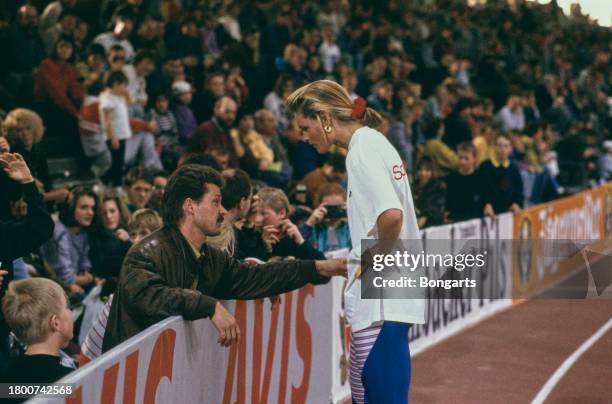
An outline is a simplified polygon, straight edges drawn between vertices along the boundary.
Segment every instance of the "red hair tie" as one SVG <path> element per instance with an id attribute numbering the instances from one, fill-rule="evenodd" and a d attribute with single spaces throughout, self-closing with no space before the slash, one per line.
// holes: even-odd
<path id="1" fill-rule="evenodd" d="M 351 116 L 353 120 L 361 120 L 364 114 L 367 107 L 367 103 L 365 99 L 360 96 L 359 96 L 354 100 L 354 105 Z"/>

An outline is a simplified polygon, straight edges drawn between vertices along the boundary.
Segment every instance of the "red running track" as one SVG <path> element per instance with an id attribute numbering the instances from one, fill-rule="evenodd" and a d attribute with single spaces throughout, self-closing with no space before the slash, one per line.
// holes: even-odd
<path id="1" fill-rule="evenodd" d="M 410 403 L 530 403 L 557 369 L 587 340 L 612 318 L 612 299 L 594 300 L 530 300 L 514 306 L 452 337 L 416 356 L 413 360 Z M 575 361 L 551 391 L 545 403 L 563 404 L 586 403 L 612 403 L 612 329 L 608 329 L 600 338 Z"/>

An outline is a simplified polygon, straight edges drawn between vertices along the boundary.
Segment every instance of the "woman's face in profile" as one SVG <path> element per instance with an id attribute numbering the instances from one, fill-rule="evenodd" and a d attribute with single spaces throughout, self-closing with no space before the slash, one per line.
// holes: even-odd
<path id="1" fill-rule="evenodd" d="M 329 136 L 325 136 L 322 126 L 319 120 L 305 117 L 301 112 L 295 113 L 295 121 L 302 138 L 305 142 L 310 144 L 320 153 L 325 153 L 329 150 L 331 143 Z"/>

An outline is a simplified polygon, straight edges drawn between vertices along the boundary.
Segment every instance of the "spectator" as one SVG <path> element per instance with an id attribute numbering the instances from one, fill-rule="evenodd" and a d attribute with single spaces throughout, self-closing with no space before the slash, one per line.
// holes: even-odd
<path id="1" fill-rule="evenodd" d="M 46 53 L 42 39 L 38 31 L 38 14 L 36 8 L 31 5 L 25 4 L 19 8 L 15 25 L 9 37 L 6 62 L 9 66 L 10 71 L 24 81 L 21 88 L 31 95 L 34 82 L 34 74 L 36 69 L 45 57 Z"/>
<path id="2" fill-rule="evenodd" d="M 513 130 L 522 131 L 525 127 L 525 118 L 523 108 L 521 104 L 521 98 L 517 95 L 510 95 L 505 106 L 499 111 L 498 118 L 501 125 L 501 130 L 506 133 Z"/>
<path id="3" fill-rule="evenodd" d="M 132 244 L 135 245 L 152 233 L 162 228 L 163 222 L 159 214 L 154 210 L 147 208 L 139 209 L 134 212 L 131 218 L 127 228 L 129 234 L 129 238 Z"/>
<path id="4" fill-rule="evenodd" d="M 3 380 L 12 383 L 54 383 L 65 376 L 75 369 L 74 363 L 65 355 L 62 357 L 61 349 L 66 347 L 73 337 L 73 321 L 68 298 L 60 285 L 51 280 L 42 278 L 34 278 L 11 282 L 6 294 L 2 300 L 2 309 L 7 322 L 19 341 L 27 346 L 26 351 L 10 363 Z"/>
<path id="5" fill-rule="evenodd" d="M 126 58 L 128 62 L 131 62 L 135 54 L 134 49 L 128 38 L 129 38 L 132 32 L 134 24 L 133 25 L 134 18 L 133 13 L 126 9 L 125 11 L 116 15 L 114 19 L 114 26 L 112 31 L 99 34 L 99 35 L 94 38 L 93 42 L 101 44 L 107 52 L 114 45 L 120 45 L 126 50 Z"/>
<path id="6" fill-rule="evenodd" d="M 215 104 L 226 92 L 225 81 L 225 77 L 223 73 L 218 71 L 207 75 L 204 91 L 198 92 L 194 97 L 194 112 L 198 122 L 204 122 L 209 120 L 213 117 Z"/>
<path id="7" fill-rule="evenodd" d="M 332 183 L 343 183 L 346 178 L 346 172 L 345 157 L 339 154 L 330 153 L 326 157 L 322 166 L 314 170 L 308 174 L 301 180 L 301 184 L 306 185 L 307 200 L 307 204 L 312 206 L 317 198 L 317 196 L 322 188 Z"/>
<path id="8" fill-rule="evenodd" d="M 321 262 L 287 262 L 254 266 L 236 261 L 227 255 L 205 245 L 206 237 L 219 234 L 224 209 L 221 204 L 221 179 L 219 174 L 208 168 L 192 165 L 186 165 L 179 168 L 170 178 L 164 198 L 164 216 L 165 227 L 142 241 L 129 252 L 122 269 L 118 290 L 114 296 L 102 350 L 106 351 L 162 319 L 174 315 L 182 315 L 187 321 L 209 317 L 220 334 L 219 343 L 225 347 L 239 341 L 240 330 L 234 317 L 216 299 L 253 299 L 278 294 L 303 286 L 307 283 L 325 283 L 331 275 L 346 272 L 346 263 L 341 260 L 332 260 Z M 202 271 L 207 274 L 206 279 L 195 282 L 194 274 Z"/>
<path id="9" fill-rule="evenodd" d="M 461 98 L 456 104 L 450 114 L 446 118 L 444 122 L 445 134 L 442 140 L 450 149 L 455 150 L 459 143 L 472 142 L 472 130 L 470 125 L 471 119 L 471 112 L 472 100 L 465 98 Z"/>
<path id="10" fill-rule="evenodd" d="M 284 257 L 292 256 L 300 259 L 323 259 L 324 255 L 320 251 L 315 249 L 306 243 L 297 226 L 288 218 L 290 210 L 290 205 L 287 197 L 282 190 L 275 188 L 265 187 L 258 191 L 260 202 L 260 207 L 263 218 L 262 226 L 263 224 L 261 239 L 266 252 L 262 256 L 256 257 L 266 260 L 273 256 Z"/>
<path id="11" fill-rule="evenodd" d="M 306 239 L 318 250 L 324 252 L 333 251 L 345 248 L 351 248 L 351 243 L 346 212 L 346 192 L 340 184 L 332 182 L 323 186 L 317 194 L 316 205 L 317 207 L 310 216 L 304 225 L 300 226 L 300 231 L 305 239 Z"/>
<path id="12" fill-rule="evenodd" d="M 53 270 L 61 282 L 74 294 L 83 294 L 85 289 L 92 286 L 94 279 L 91 272 L 92 266 L 89 255 L 90 247 L 88 231 L 94 221 L 97 203 L 97 195 L 91 190 L 80 187 L 72 191 L 72 197 L 61 209 L 59 219 L 55 224 L 54 237 L 41 247 L 41 255 Z"/>
<path id="13" fill-rule="evenodd" d="M 39 144 L 43 136 L 44 128 L 40 116 L 33 111 L 27 109 L 19 108 L 12 111 L 6 116 L 4 124 L 11 146 L 12 152 L 21 154 L 25 160 L 35 180 L 41 185 L 44 190 L 44 200 L 50 202 L 65 202 L 69 195 L 69 191 L 64 188 L 52 189 L 51 179 L 49 173 L 46 156 Z"/>
<path id="14" fill-rule="evenodd" d="M 145 208 L 148 204 L 152 195 L 153 189 L 153 182 L 152 173 L 142 166 L 136 166 L 129 170 L 125 177 L 125 190 L 128 197 L 128 210 L 131 212 Z"/>
<path id="15" fill-rule="evenodd" d="M 523 204 L 523 183 L 518 168 L 510 159 L 512 152 L 511 140 L 508 135 L 500 134 L 495 139 L 496 153 L 496 158 L 483 162 L 478 169 L 478 174 L 481 179 L 481 183 L 483 191 L 483 201 L 485 204 L 485 215 L 492 216 L 496 214 L 507 212 L 509 210 L 515 213 L 519 212 Z"/>
<path id="16" fill-rule="evenodd" d="M 78 80 L 82 83 L 83 87 L 89 92 L 90 87 L 97 83 L 100 88 L 103 84 L 103 80 L 105 71 L 105 66 L 106 52 L 102 46 L 98 44 L 93 44 L 88 48 L 86 60 L 87 61 L 78 63 L 76 67 L 77 69 Z"/>
<path id="17" fill-rule="evenodd" d="M 193 135 L 190 141 L 190 151 L 195 152 L 206 151 L 208 148 L 215 147 L 226 150 L 229 154 L 229 166 L 235 169 L 238 165 L 238 156 L 229 132 L 235 120 L 237 111 L 237 105 L 235 101 L 229 97 L 225 96 L 216 101 L 214 116 L 211 120 L 205 122 L 198 126 Z"/>
<path id="18" fill-rule="evenodd" d="M 272 111 L 265 109 L 261 109 L 255 113 L 255 130 L 260 134 L 268 149 L 272 151 L 272 163 L 267 165 L 267 160 L 262 161 L 258 166 L 257 178 L 269 184 L 269 185 L 283 188 L 286 187 L 291 178 L 292 172 L 292 168 L 287 157 L 287 153 L 285 148 L 281 142 L 278 132 L 278 127 L 276 118 Z"/>
<path id="19" fill-rule="evenodd" d="M 445 127 L 441 120 L 434 119 L 427 123 L 424 129 L 424 134 L 426 141 L 423 150 L 422 155 L 427 156 L 434 160 L 441 176 L 444 176 L 457 168 L 458 160 L 456 153 L 446 144 L 442 142 L 445 132 Z"/>
<path id="20" fill-rule="evenodd" d="M 190 106 L 192 99 L 192 87 L 187 81 L 177 81 L 172 84 L 172 89 L 175 100 L 174 114 L 176 119 L 179 137 L 182 143 L 188 143 L 196 130 L 197 124 L 194 114 Z"/>
<path id="21" fill-rule="evenodd" d="M 106 90 L 100 95 L 99 112 L 101 119 L 101 127 L 107 138 L 107 145 L 112 157 L 112 164 L 105 177 L 105 181 L 112 182 L 115 186 L 120 184 L 125 161 L 126 149 L 126 140 L 132 137 L 132 133 L 129 122 L 129 115 L 127 101 L 126 102 L 128 80 L 124 73 L 120 71 L 114 71 L 109 74 L 105 83 Z"/>
<path id="22" fill-rule="evenodd" d="M 155 147 L 160 157 L 163 166 L 169 170 L 171 170 L 175 168 L 182 153 L 183 147 L 179 145 L 178 128 L 177 122 L 173 113 L 169 108 L 169 98 L 167 94 L 164 93 L 156 95 L 154 107 L 149 110 L 147 114 L 148 121 L 155 121 L 159 129 L 155 136 Z"/>
<path id="23" fill-rule="evenodd" d="M 341 54 L 340 49 L 336 43 L 335 33 L 332 28 L 328 26 L 322 29 L 323 40 L 319 48 L 319 53 L 325 73 L 329 75 L 333 73 L 336 63 L 340 60 Z"/>
<path id="24" fill-rule="evenodd" d="M 48 134 L 60 142 L 62 152 L 77 157 L 82 155 L 78 133 L 78 127 L 79 109 L 84 97 L 84 90 L 77 79 L 75 66 L 70 62 L 73 54 L 73 44 L 71 39 L 62 37 L 58 40 L 50 57 L 44 59 L 38 69 L 34 90 L 34 97 L 39 106 Z"/>
<path id="25" fill-rule="evenodd" d="M 240 160 L 240 167 L 252 175 L 256 177 L 259 170 L 265 170 L 274 163 L 274 152 L 266 143 L 262 135 L 255 131 L 254 119 L 253 114 L 242 112 L 242 116 L 238 119 L 238 123 L 237 128 L 231 129 L 230 132 L 237 154 Z"/>
<path id="26" fill-rule="evenodd" d="M 116 284 L 123 259 L 131 245 L 129 241 L 129 235 L 127 229 L 127 225 L 130 220 L 130 214 L 123 200 L 115 193 L 111 191 L 106 191 L 99 198 L 99 205 L 97 214 L 98 222 L 89 237 L 90 245 L 90 257 L 92 265 L 92 272 L 97 278 L 106 279 L 108 283 Z"/>
<path id="27" fill-rule="evenodd" d="M 435 160 L 431 157 L 425 156 L 417 163 L 416 172 L 416 178 L 413 189 L 415 207 L 417 219 L 417 223 L 420 229 L 443 224 L 445 220 L 445 214 L 444 210 L 446 198 L 446 185 L 439 179 Z"/>
<path id="28" fill-rule="evenodd" d="M 73 38 L 74 31 L 76 27 L 77 17 L 72 10 L 68 9 L 63 11 L 59 18 L 58 22 L 46 30 L 41 32 L 45 48 L 46 54 L 48 55 L 53 54 L 54 46 L 61 37 L 68 37 Z"/>
<path id="29" fill-rule="evenodd" d="M 146 79 L 153 71 L 155 67 L 155 57 L 151 52 L 143 51 L 138 51 L 134 58 L 133 65 L 127 65 L 122 69 L 128 79 L 128 91 L 130 103 L 130 116 L 141 118 L 145 118 L 145 109 L 148 104 L 148 95 L 146 89 Z"/>
<path id="30" fill-rule="evenodd" d="M 147 205 L 152 209 L 160 213 L 163 201 L 163 196 L 168 179 L 168 173 L 163 170 L 156 170 L 152 172 L 153 182 L 153 190 L 152 195 Z"/>
<path id="31" fill-rule="evenodd" d="M 12 188 L 16 190 L 18 199 L 22 194 L 28 208 L 25 216 L 18 220 L 3 220 L 9 216 L 9 212 L 1 212 L 2 219 L 0 223 L 0 237 L 3 241 L 0 245 L 0 260 L 2 264 L 0 272 L 0 297 L 4 296 L 7 285 L 14 279 L 13 261 L 18 258 L 36 250 L 53 235 L 53 221 L 45 208 L 42 196 L 37 190 L 34 180 L 24 159 L 19 154 L 11 154 L 4 151 L 0 155 L 0 161 L 4 168 L 0 174 L 0 188 L 3 194 L 2 198 L 7 198 L 15 193 Z M 3 372 L 8 362 L 8 343 L 7 339 L 9 331 L 5 321 L 4 316 L 0 316 L 0 367 L 0 373 Z M 8 211 L 8 202 L 6 207 Z"/>
<path id="32" fill-rule="evenodd" d="M 251 182 L 247 173 L 239 169 L 230 169 L 224 171 L 222 174 L 224 181 L 221 191 L 222 199 L 222 203 L 227 212 L 224 216 L 223 227 L 220 236 L 209 237 L 209 245 L 223 251 L 227 251 L 229 255 L 234 256 L 236 251 L 240 251 L 240 246 L 238 242 L 240 234 L 247 216 L 251 208 L 252 190 Z M 244 258 L 241 253 L 241 258 Z"/>
<path id="33" fill-rule="evenodd" d="M 445 178 L 446 188 L 446 209 L 450 222 L 457 222 L 482 217 L 484 206 L 482 198 L 482 187 L 480 179 L 475 172 L 477 155 L 476 148 L 472 143 L 465 142 L 458 145 L 458 169 L 452 172 Z"/>
<path id="34" fill-rule="evenodd" d="M 482 124 L 480 135 L 476 136 L 472 141 L 476 148 L 477 154 L 477 158 L 476 163 L 478 167 L 483 161 L 491 159 L 495 157 L 495 141 L 498 131 L 499 124 L 491 120 L 487 120 Z"/>
<path id="35" fill-rule="evenodd" d="M 290 117 L 286 107 L 285 101 L 288 95 L 292 93 L 294 89 L 294 82 L 290 75 L 286 74 L 281 74 L 276 81 L 274 88 L 264 99 L 263 102 L 264 107 L 275 115 L 278 126 L 278 130 L 282 132 L 288 128 L 290 123 Z"/>

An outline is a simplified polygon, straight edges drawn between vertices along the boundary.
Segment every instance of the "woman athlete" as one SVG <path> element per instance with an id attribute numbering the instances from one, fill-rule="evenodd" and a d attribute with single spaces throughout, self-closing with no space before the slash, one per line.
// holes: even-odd
<path id="1" fill-rule="evenodd" d="M 365 100 L 359 97 L 353 102 L 343 87 L 333 81 L 321 80 L 303 86 L 290 95 L 287 102 L 305 141 L 310 143 L 321 153 L 327 153 L 332 145 L 348 148 L 346 163 L 348 176 L 347 205 L 349 227 L 353 248 L 349 254 L 348 285 L 345 291 L 345 309 L 352 331 L 350 356 L 351 360 L 350 378 L 353 403 L 407 403 L 410 378 L 410 357 L 408 343 L 408 331 L 410 324 L 424 323 L 424 301 L 420 299 L 361 299 L 361 240 L 370 239 L 385 240 L 420 239 L 411 192 L 406 172 L 399 154 L 385 137 L 375 129 L 381 122 L 380 114 L 367 107 Z"/>

